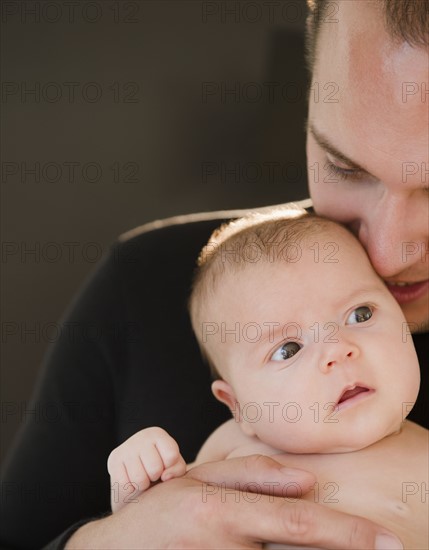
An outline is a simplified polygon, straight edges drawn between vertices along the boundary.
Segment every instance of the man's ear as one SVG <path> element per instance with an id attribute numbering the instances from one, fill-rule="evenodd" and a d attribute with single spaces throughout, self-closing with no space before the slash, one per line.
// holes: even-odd
<path id="1" fill-rule="evenodd" d="M 237 401 L 234 391 L 230 385 L 226 381 L 222 380 L 215 380 L 211 386 L 212 392 L 217 400 L 225 404 L 230 410 L 234 417 L 237 422 L 240 422 L 240 415 L 239 404 Z"/>

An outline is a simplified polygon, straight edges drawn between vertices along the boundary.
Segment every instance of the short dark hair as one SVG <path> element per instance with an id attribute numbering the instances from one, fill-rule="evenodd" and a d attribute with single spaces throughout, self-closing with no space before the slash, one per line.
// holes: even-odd
<path id="1" fill-rule="evenodd" d="M 386 29 L 393 39 L 402 40 L 413 46 L 419 47 L 428 46 L 429 42 L 429 4 L 428 0 L 378 0 L 383 10 Z M 335 3 L 333 0 L 307 0 L 309 11 L 307 26 L 306 45 L 306 57 L 309 70 L 312 72 L 314 66 L 318 35 L 324 18 L 328 15 L 327 10 L 332 8 Z M 345 0 L 335 0 L 340 2 Z"/>

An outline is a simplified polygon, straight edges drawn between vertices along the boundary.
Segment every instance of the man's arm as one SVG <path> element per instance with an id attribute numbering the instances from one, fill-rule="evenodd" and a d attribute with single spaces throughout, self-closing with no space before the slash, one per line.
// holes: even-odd
<path id="1" fill-rule="evenodd" d="M 197 345 L 193 339 L 186 308 L 186 298 L 195 260 L 199 250 L 220 220 L 161 228 L 135 237 L 115 248 L 97 269 L 62 321 L 61 336 L 49 353 L 33 398 L 27 407 L 40 413 L 27 416 L 5 467 L 2 482 L 1 547 L 6 548 L 39 548 L 53 541 L 49 548 L 62 548 L 74 525 L 88 522 L 72 536 L 69 543 L 81 548 L 122 547 L 203 547 L 218 542 L 218 547 L 230 547 L 244 542 L 248 546 L 265 539 L 266 529 L 273 523 L 271 496 L 251 505 L 245 498 L 248 482 L 262 483 L 284 479 L 284 470 L 267 466 L 267 456 L 254 462 L 247 458 L 196 467 L 186 477 L 159 484 L 145 493 L 136 505 L 130 504 L 117 514 L 97 519 L 109 513 L 110 491 L 106 460 L 112 449 L 143 427 L 161 425 L 179 444 L 185 459 L 190 462 L 206 438 L 229 414 L 211 395 L 209 373 L 202 365 Z M 369 521 L 345 517 L 307 503 L 291 504 L 276 500 L 278 511 L 275 516 L 283 527 L 277 540 L 296 540 L 298 527 L 303 524 L 306 531 L 301 540 L 326 541 L 326 548 L 373 548 L 375 528 Z M 238 507 L 224 506 L 222 487 L 246 490 L 238 495 Z M 205 489 L 214 491 L 214 498 L 203 501 Z M 207 485 L 208 481 L 220 484 L 219 490 Z M 302 483 L 309 483 L 309 477 L 302 479 L 302 472 L 297 475 Z M 270 532 L 273 539 L 279 530 L 279 525 Z"/>
<path id="2" fill-rule="evenodd" d="M 257 455 L 198 466 L 183 477 L 159 484 L 143 494 L 137 503 L 128 505 L 113 516 L 85 525 L 72 536 L 65 548 L 69 550 L 81 549 L 154 548 L 261 548 L 263 542 L 269 542 L 344 550 L 394 550 L 403 548 L 398 539 L 368 520 L 341 513 L 320 505 L 304 501 L 291 502 L 280 496 L 285 485 L 292 482 L 300 484 L 307 493 L 315 479 L 304 472 L 288 470 L 270 458 Z M 249 483 L 263 487 L 270 479 L 268 495 L 250 495 L 248 491 Z"/>
<path id="3" fill-rule="evenodd" d="M 161 425 L 178 441 L 186 461 L 192 460 L 205 438 L 227 416 L 220 405 L 210 401 L 209 373 L 202 366 L 197 346 L 193 340 L 186 309 L 186 295 L 198 250 L 219 222 L 211 221 L 143 232 L 130 239 L 115 244 L 83 287 L 60 322 L 60 337 L 50 348 L 39 376 L 31 401 L 21 404 L 25 409 L 20 430 L 2 468 L 2 488 L 0 544 L 3 548 L 39 548 L 51 543 L 51 548 L 61 548 L 64 540 L 77 524 L 104 516 L 110 512 L 110 487 L 106 461 L 110 452 L 134 433 L 146 426 Z"/>
<path id="4" fill-rule="evenodd" d="M 109 479 L 106 467 L 107 456 L 116 444 L 112 375 L 107 358 L 116 355 L 119 341 L 110 338 L 112 321 L 119 313 L 118 294 L 113 292 L 117 283 L 111 257 L 101 264 L 60 323 L 60 337 L 50 349 L 43 366 L 31 401 L 24 404 L 29 414 L 23 415 L 20 430 L 2 469 L 2 501 L 0 545 L 4 548 L 41 548 L 79 521 L 99 516 L 109 511 Z"/>

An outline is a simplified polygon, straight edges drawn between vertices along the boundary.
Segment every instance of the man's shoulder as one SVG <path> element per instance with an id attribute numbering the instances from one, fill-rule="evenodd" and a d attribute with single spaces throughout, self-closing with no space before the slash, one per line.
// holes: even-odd
<path id="1" fill-rule="evenodd" d="M 142 273 L 147 278 L 151 272 L 153 277 L 164 280 L 169 277 L 182 278 L 187 281 L 195 267 L 197 258 L 202 248 L 206 244 L 214 230 L 229 220 L 240 217 L 252 211 L 263 211 L 287 205 L 283 204 L 252 209 L 232 210 L 226 210 L 182 215 L 155 221 L 142 225 L 122 234 L 113 245 L 111 257 L 115 266 L 125 278 L 135 277 Z M 291 207 L 310 208 L 312 202 L 308 199 L 294 203 L 288 203 Z"/>
<path id="2" fill-rule="evenodd" d="M 253 211 L 266 211 L 278 207 L 283 207 L 288 206 L 308 209 L 312 207 L 311 199 L 305 199 L 300 201 L 275 205 L 266 206 L 249 209 L 235 209 L 195 213 L 175 216 L 159 220 L 155 220 L 148 223 L 143 224 L 120 235 L 118 239 L 118 243 L 123 243 L 130 242 L 137 239 L 153 236 L 159 236 L 173 232 L 186 232 L 190 229 L 196 232 L 199 230 L 204 231 L 205 228 L 218 225 L 226 221 L 243 216 Z"/>

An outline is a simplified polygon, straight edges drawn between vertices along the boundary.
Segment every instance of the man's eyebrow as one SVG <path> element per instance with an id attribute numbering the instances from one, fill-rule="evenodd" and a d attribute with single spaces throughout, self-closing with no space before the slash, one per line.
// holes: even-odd
<path id="1" fill-rule="evenodd" d="M 317 130 L 315 128 L 313 124 L 309 122 L 308 126 L 308 130 L 312 135 L 315 140 L 320 147 L 344 163 L 348 165 L 351 169 L 359 171 L 366 172 L 366 170 L 359 165 L 340 151 L 330 142 L 328 138 L 324 136 Z"/>

